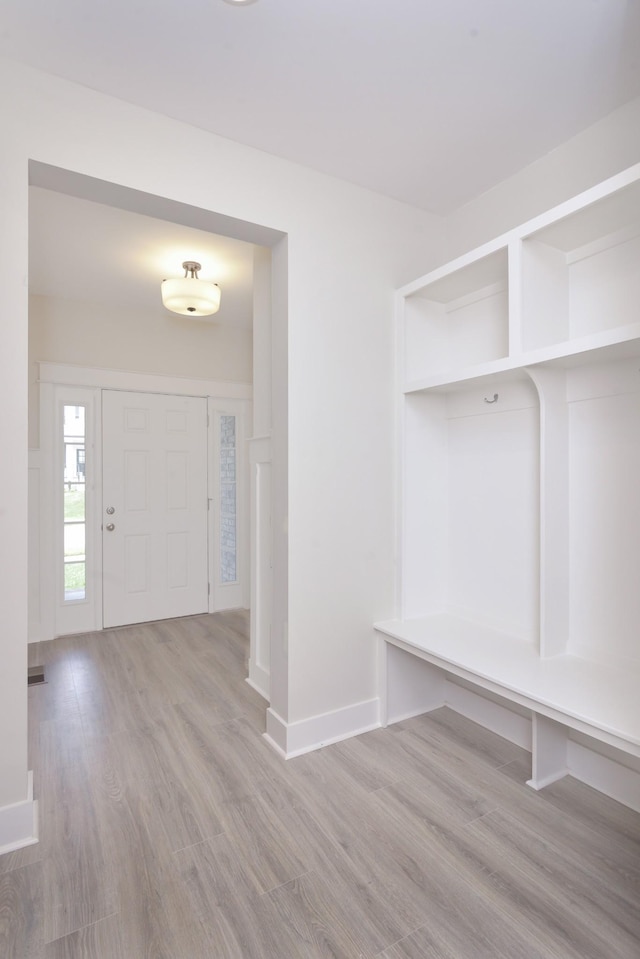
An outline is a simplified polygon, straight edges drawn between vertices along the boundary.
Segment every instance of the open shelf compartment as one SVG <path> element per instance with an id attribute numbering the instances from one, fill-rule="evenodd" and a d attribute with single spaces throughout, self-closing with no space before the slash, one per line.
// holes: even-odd
<path id="1" fill-rule="evenodd" d="M 413 285 L 411 291 L 400 294 L 404 343 L 403 362 L 405 382 L 410 383 L 432 375 L 442 374 L 461 367 L 477 365 L 506 357 L 509 349 L 508 282 L 508 253 L 505 247 L 486 255 L 464 262 L 447 271 L 439 270 L 424 278 L 422 283 Z"/>
<path id="2" fill-rule="evenodd" d="M 488 378 L 460 389 L 409 394 L 404 400 L 404 430 L 402 530 L 402 617 L 407 619 L 445 613 L 509 635 L 517 642 L 537 644 L 539 631 L 539 452 L 540 446 L 538 396 L 534 384 L 523 370 L 518 376 Z"/>
<path id="3" fill-rule="evenodd" d="M 522 241 L 522 339 L 525 352 L 557 344 L 583 340 L 587 346 L 589 338 L 637 324 L 640 318 L 640 181 L 636 180 L 611 194 L 596 200 L 529 234 Z"/>

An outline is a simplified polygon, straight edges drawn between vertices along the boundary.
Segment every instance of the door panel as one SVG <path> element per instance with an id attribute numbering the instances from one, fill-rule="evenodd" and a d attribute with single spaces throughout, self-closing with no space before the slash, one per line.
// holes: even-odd
<path id="1" fill-rule="evenodd" d="M 174 396 L 105 390 L 103 396 L 103 620 L 106 627 L 206 612 L 208 588 L 207 548 L 207 413 L 205 398 Z"/>

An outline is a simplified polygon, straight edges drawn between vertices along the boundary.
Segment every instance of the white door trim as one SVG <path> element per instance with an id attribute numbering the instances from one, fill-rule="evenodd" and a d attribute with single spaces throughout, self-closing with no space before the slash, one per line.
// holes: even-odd
<path id="1" fill-rule="evenodd" d="M 172 375 L 83 367 L 67 364 L 42 361 L 38 363 L 39 369 L 39 382 L 106 389 L 116 389 L 146 392 L 154 392 L 190 396 L 218 397 L 222 398 L 251 400 L 253 393 L 252 385 L 240 382 L 197 379 Z"/>
<path id="2" fill-rule="evenodd" d="M 249 437 L 248 448 L 250 465 L 251 509 L 250 547 L 249 552 L 251 567 L 249 578 L 251 589 L 249 606 L 252 612 L 250 619 L 250 646 L 248 683 L 270 702 L 271 640 L 273 574 L 272 488 L 272 444 L 271 435 Z"/>
<path id="3" fill-rule="evenodd" d="M 45 640 L 70 633 L 91 631 L 102 628 L 102 576 L 101 553 L 97 546 L 100 542 L 100 515 L 98 505 L 101 485 L 101 393 L 98 389 L 60 384 L 40 383 L 40 528 L 32 534 L 38 537 L 40 546 L 39 577 L 40 639 Z M 87 486 L 86 521 L 87 599 L 79 602 L 65 603 L 62 596 L 62 572 L 63 532 L 61 507 L 63 486 L 62 469 L 62 409 L 65 404 L 86 406 Z M 37 574 L 30 568 L 29 576 Z"/>

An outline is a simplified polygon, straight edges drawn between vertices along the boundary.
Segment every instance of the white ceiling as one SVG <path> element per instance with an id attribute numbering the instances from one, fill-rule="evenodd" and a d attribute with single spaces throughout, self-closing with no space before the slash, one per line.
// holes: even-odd
<path id="1" fill-rule="evenodd" d="M 267 0 L 236 6 L 222 0 L 107 0 L 2 0 L 0 7 L 0 54 L 103 92 L 436 212 L 446 213 L 473 198 L 640 93 L 640 2 L 633 0 Z"/>
<path id="2" fill-rule="evenodd" d="M 253 246 L 249 243 L 164 220 L 32 185 L 29 198 L 29 293 L 100 303 L 115 306 L 124 305 L 128 309 L 163 314 L 160 289 L 162 278 L 184 276 L 181 264 L 186 258 L 201 262 L 200 279 L 218 282 L 222 291 L 220 311 L 205 322 L 248 328 L 252 325 Z"/>
<path id="3" fill-rule="evenodd" d="M 454 210 L 640 93 L 640 0 L 288 0 L 261 0 L 238 7 L 222 0 L 105 0 L 0 0 L 0 54 L 86 86 L 441 214 Z M 251 246 L 189 225 L 163 221 L 88 200 L 34 187 L 31 202 L 30 290 L 55 295 L 63 293 L 63 279 L 73 272 L 78 298 L 109 299 L 158 310 L 160 278 L 180 275 L 183 258 L 202 261 L 202 278 L 216 279 L 222 287 L 222 308 L 216 322 L 248 323 L 251 315 Z"/>

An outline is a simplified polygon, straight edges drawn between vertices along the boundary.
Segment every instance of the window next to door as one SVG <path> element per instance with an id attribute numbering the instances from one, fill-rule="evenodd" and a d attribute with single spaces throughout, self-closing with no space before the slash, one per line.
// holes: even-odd
<path id="1" fill-rule="evenodd" d="M 86 599 L 86 458 L 85 405 L 63 405 L 63 414 L 63 588 L 64 602 L 72 602 Z"/>
<path id="2" fill-rule="evenodd" d="M 221 415 L 220 420 L 220 577 L 221 583 L 233 583 L 237 581 L 237 532 L 236 515 L 237 493 L 236 458 L 236 417 L 232 415 Z"/>
<path id="3" fill-rule="evenodd" d="M 99 389 L 41 381 L 40 386 L 41 481 L 40 498 L 40 620 L 42 637 L 49 638 L 101 628 L 101 562 L 99 526 L 100 519 L 96 501 L 96 485 L 101 469 L 101 406 Z"/>

